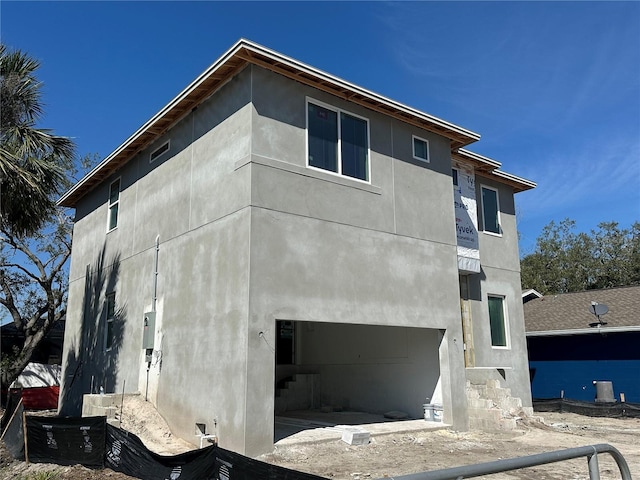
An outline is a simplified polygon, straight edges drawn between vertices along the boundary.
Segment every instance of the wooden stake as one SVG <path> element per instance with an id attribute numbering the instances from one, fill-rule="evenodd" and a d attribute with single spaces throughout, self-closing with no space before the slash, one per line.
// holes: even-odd
<path id="1" fill-rule="evenodd" d="M 27 465 L 29 465 L 28 448 L 27 430 L 26 417 L 26 412 L 23 411 L 23 429 L 24 445 L 25 461 Z"/>
<path id="2" fill-rule="evenodd" d="M 0 437 L 1 441 L 4 437 L 8 429 L 11 424 L 17 413 L 19 408 L 23 401 L 22 397 L 21 397 L 18 404 L 15 409 L 5 428 Z"/>
<path id="3" fill-rule="evenodd" d="M 119 427 L 122 428 L 122 423 L 123 407 L 125 391 L 126 380 L 123 380 L 123 385 L 121 403 L 121 407 L 119 423 Z"/>

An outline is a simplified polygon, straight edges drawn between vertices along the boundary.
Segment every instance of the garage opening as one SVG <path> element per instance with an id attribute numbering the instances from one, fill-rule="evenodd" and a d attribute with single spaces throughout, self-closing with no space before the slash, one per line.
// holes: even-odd
<path id="1" fill-rule="evenodd" d="M 424 414 L 423 405 L 439 395 L 439 348 L 442 335 L 437 329 L 294 321 L 276 321 L 275 405 L 276 425 L 278 418 L 299 418 L 318 425 L 335 424 L 341 419 L 343 424 L 384 422 L 384 413 L 405 412 L 408 419 L 422 418 Z"/>

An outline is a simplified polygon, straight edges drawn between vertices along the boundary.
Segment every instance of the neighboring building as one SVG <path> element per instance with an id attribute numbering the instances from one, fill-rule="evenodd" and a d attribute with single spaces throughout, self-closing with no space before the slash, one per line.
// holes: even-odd
<path id="1" fill-rule="evenodd" d="M 11 389 L 23 388 L 22 395 L 25 408 L 32 409 L 55 409 L 58 405 L 58 398 L 61 364 L 65 326 L 65 317 L 57 321 L 31 354 L 28 364 L 19 376 L 11 385 Z M 24 333 L 18 330 L 12 321 L 1 326 L 0 333 L 1 352 L 7 354 L 15 350 L 19 351 L 24 345 L 25 337 Z M 8 391 L 2 390 L 2 404 L 4 405 Z"/>
<path id="2" fill-rule="evenodd" d="M 640 286 L 634 286 L 546 296 L 529 301 L 524 306 L 532 384 L 533 398 L 565 398 L 592 402 L 597 394 L 593 381 L 612 381 L 616 399 L 623 393 L 627 402 L 640 403 L 640 302 Z M 607 306 L 608 312 L 598 319 L 592 311 L 592 302 Z"/>
<path id="3" fill-rule="evenodd" d="M 543 295 L 538 292 L 534 289 L 529 289 L 527 290 L 522 292 L 522 299 L 523 303 L 526 303 L 536 298 L 541 298 Z"/>
<path id="4" fill-rule="evenodd" d="M 41 341 L 33 352 L 29 361 L 42 364 L 61 364 L 65 326 L 65 319 L 63 318 L 55 323 L 51 329 Z M 6 353 L 16 349 L 20 350 L 23 346 L 25 341 L 25 337 L 24 333 L 18 330 L 12 321 L 1 326 L 0 331 L 1 351 Z"/>
<path id="5" fill-rule="evenodd" d="M 82 394 L 103 385 L 107 392 L 143 392 L 157 407 L 176 434 L 196 444 L 196 432 L 216 433 L 222 447 L 253 456 L 273 449 L 276 385 L 297 374 L 311 374 L 308 407 L 324 405 L 373 412 L 401 410 L 420 418 L 427 398 L 444 405 L 444 421 L 463 431 L 469 427 L 471 414 L 466 392 L 467 381 L 499 380 L 530 409 L 531 403 L 520 286 L 514 194 L 536 184 L 501 171 L 499 163 L 461 148 L 479 139 L 477 134 L 393 101 L 242 39 L 61 198 L 59 204 L 76 208 L 61 407 L 63 414 L 79 414 Z"/>

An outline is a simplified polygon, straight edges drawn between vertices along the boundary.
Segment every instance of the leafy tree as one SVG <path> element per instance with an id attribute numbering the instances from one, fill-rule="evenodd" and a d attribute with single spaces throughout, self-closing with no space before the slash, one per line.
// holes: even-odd
<path id="1" fill-rule="evenodd" d="M 41 98 L 41 84 L 34 75 L 40 63 L 19 50 L 10 51 L 0 43 L 0 226 L 14 235 L 21 236 L 32 234 L 42 227 L 55 210 L 55 200 L 70 184 L 66 173 L 73 167 L 74 145 L 70 139 L 54 135 L 51 130 L 38 128 L 38 123 L 43 113 L 43 106 Z"/>
<path id="2" fill-rule="evenodd" d="M 533 288 L 544 294 L 564 293 L 640 284 L 640 222 L 635 222 L 629 229 L 621 229 L 616 222 L 601 222 L 596 229 L 588 233 L 574 233 L 575 220 L 565 219 L 557 224 L 553 221 L 544 227 L 538 239 L 534 253 L 524 257 L 521 262 L 522 287 L 526 289 Z"/>
<path id="3" fill-rule="evenodd" d="M 75 169 L 74 160 L 74 144 L 70 139 L 54 135 L 50 130 L 39 128 L 38 124 L 43 113 L 41 86 L 35 75 L 40 63 L 20 51 L 10 51 L 0 43 L 0 320 L 10 318 L 16 328 L 24 337 L 24 343 L 16 346 L 13 351 L 2 351 L 0 382 L 4 390 L 23 370 L 37 346 L 66 311 L 66 295 L 68 288 L 66 265 L 71 249 L 72 221 L 55 203 L 59 195 L 70 186 Z M 86 169 L 95 157 L 87 156 L 78 163 Z"/>
<path id="4" fill-rule="evenodd" d="M 24 344 L 16 346 L 13 351 L 2 352 L 0 379 L 2 389 L 6 389 L 21 373 L 29 361 L 34 350 L 51 329 L 66 313 L 66 297 L 68 286 L 65 265 L 70 255 L 72 220 L 59 211 L 59 215 L 51 217 L 45 228 L 26 240 L 3 227 L 0 228 L 0 304 L 6 309 L 19 333 L 24 334 Z"/>

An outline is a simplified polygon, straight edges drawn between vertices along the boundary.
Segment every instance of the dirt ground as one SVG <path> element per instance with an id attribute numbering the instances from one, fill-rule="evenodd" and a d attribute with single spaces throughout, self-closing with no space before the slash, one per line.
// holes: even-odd
<path id="1" fill-rule="evenodd" d="M 278 445 L 273 453 L 259 457 L 263 461 L 336 480 L 358 480 L 388 478 L 419 472 L 601 443 L 608 443 L 618 448 L 624 456 L 634 477 L 640 478 L 640 419 L 595 418 L 565 413 L 541 413 L 545 423 L 525 420 L 520 421 L 517 430 L 509 432 L 458 432 L 443 430 L 373 436 L 369 445 L 351 446 L 339 440 L 308 444 Z M 152 451 L 166 455 L 180 453 L 194 447 L 173 436 L 159 414 L 139 397 L 127 397 L 123 410 L 122 427 L 138 435 Z M 3 444 L 0 448 L 0 480 L 108 479 L 119 480 L 133 478 L 107 469 L 96 471 L 81 466 L 67 467 L 45 464 L 27 464 L 11 459 Z M 491 479 L 580 480 L 589 478 L 586 459 L 575 460 L 490 476 Z M 609 455 L 603 453 L 599 457 L 601 480 L 620 479 L 619 469 Z"/>
<path id="2" fill-rule="evenodd" d="M 277 446 L 274 453 L 261 457 L 263 461 L 337 480 L 358 480 L 396 477 L 413 473 L 497 460 L 607 442 L 620 450 L 628 463 L 633 476 L 640 478 L 640 419 L 591 418 L 575 414 L 543 413 L 544 422 L 520 421 L 517 430 L 509 432 L 455 432 L 448 430 L 433 431 L 408 435 L 396 434 L 374 437 L 368 446 L 349 446 L 340 440 L 322 444 L 289 445 L 283 448 Z M 488 476 L 492 479 L 564 480 L 580 480 L 589 478 L 586 458 Z M 598 455 L 602 480 L 621 478 L 616 462 L 607 454 Z"/>

